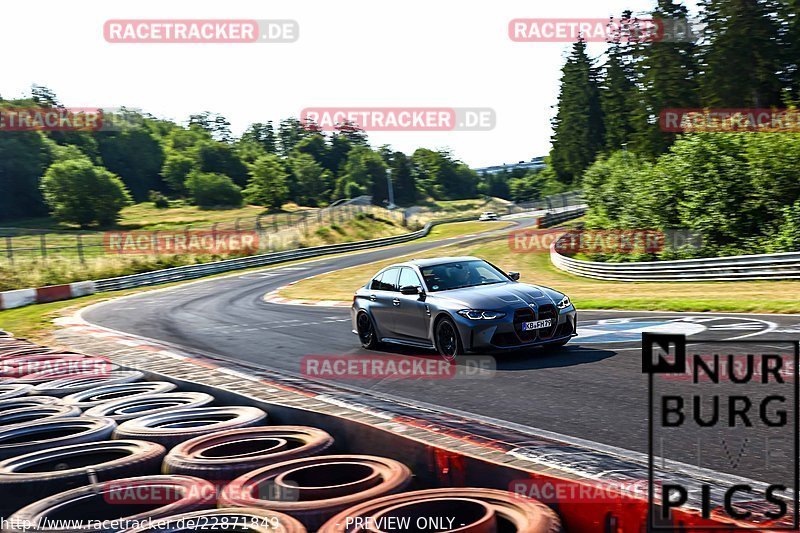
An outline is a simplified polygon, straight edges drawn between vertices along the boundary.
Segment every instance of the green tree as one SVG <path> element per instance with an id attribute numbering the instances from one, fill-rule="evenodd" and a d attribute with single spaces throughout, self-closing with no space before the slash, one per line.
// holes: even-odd
<path id="1" fill-rule="evenodd" d="M 702 48 L 702 73 L 699 79 L 703 105 L 716 108 L 734 108 L 747 107 L 762 108 L 782 105 L 781 76 L 786 68 L 784 46 L 781 39 L 780 21 L 775 17 L 779 10 L 779 3 L 774 0 L 702 0 L 706 44 Z"/>
<path id="2" fill-rule="evenodd" d="M 204 208 L 219 207 L 239 207 L 242 203 L 242 190 L 229 177 L 221 174 L 197 171 L 193 171 L 188 177 L 186 181 L 186 186 L 192 199 L 194 204 Z"/>
<path id="3" fill-rule="evenodd" d="M 40 178 L 52 161 L 54 144 L 39 132 L 4 132 L 0 137 L 0 197 L 0 220 L 31 216 L 41 216 L 47 214 L 47 207 L 43 199 L 39 184 Z"/>
<path id="4" fill-rule="evenodd" d="M 130 203 L 131 198 L 122 181 L 112 173 L 105 169 L 94 165 L 86 158 L 54 162 L 46 171 L 41 183 L 41 188 L 46 202 L 55 217 L 64 222 L 76 223 L 82 227 L 87 227 L 93 224 L 110 225 L 116 221 L 121 209 Z"/>
<path id="5" fill-rule="evenodd" d="M 135 201 L 147 201 L 150 190 L 165 190 L 160 174 L 164 161 L 164 153 L 162 147 L 156 139 L 144 128 L 125 129 L 120 132 L 101 132 L 96 135 L 103 166 L 120 177 L 130 191 Z"/>
<path id="6" fill-rule="evenodd" d="M 289 166 L 291 167 L 298 192 L 296 200 L 300 205 L 315 206 L 329 199 L 332 185 L 332 177 L 330 172 L 326 170 L 310 155 L 306 153 L 297 153 L 289 159 Z"/>
<path id="7" fill-rule="evenodd" d="M 674 108 L 694 108 L 699 106 L 699 101 L 697 79 L 697 47 L 690 35 L 681 35 L 675 31 L 661 39 L 640 43 L 636 46 L 634 67 L 640 89 L 632 110 L 634 115 L 631 139 L 631 146 L 636 152 L 654 157 L 664 153 L 675 140 L 677 134 L 664 131 L 659 123 L 659 117 L 663 111 Z M 651 15 L 653 19 L 662 20 L 674 29 L 689 28 L 688 11 L 686 7 L 671 0 L 659 0 Z"/>
<path id="8" fill-rule="evenodd" d="M 164 181 L 171 190 L 180 195 L 184 195 L 187 191 L 185 182 L 188 176 L 192 171 L 197 170 L 198 164 L 195 159 L 182 153 L 175 152 L 168 155 L 165 160 L 161 172 Z"/>
<path id="9" fill-rule="evenodd" d="M 248 173 L 247 168 L 239 158 L 231 145 L 221 142 L 214 141 L 200 144 L 197 148 L 197 155 L 199 166 L 201 172 L 222 174 L 232 179 L 234 183 L 240 186 L 246 186 L 248 179 Z"/>
<path id="10" fill-rule="evenodd" d="M 250 167 L 250 179 L 244 193 L 246 199 L 250 203 L 264 206 L 271 209 L 279 208 L 287 198 L 289 191 L 287 180 L 288 175 L 285 171 L 282 163 L 278 157 L 272 154 L 268 154 L 257 159 Z"/>
<path id="11" fill-rule="evenodd" d="M 558 101 L 558 110 L 553 122 L 553 129 L 551 157 L 553 168 L 559 180 L 567 184 L 577 183 L 581 174 L 593 161 L 596 155 L 603 145 L 604 132 L 597 71 L 586 51 L 586 43 L 581 39 L 573 45 L 572 52 L 562 70 L 561 85 Z"/>
<path id="12" fill-rule="evenodd" d="M 346 195 L 345 184 L 354 183 L 363 191 L 370 191 L 373 196 L 373 203 L 379 205 L 388 198 L 388 193 L 386 177 L 386 166 L 380 155 L 366 146 L 356 146 L 349 153 L 343 168 L 343 173 L 338 179 L 334 196 L 340 198 Z"/>

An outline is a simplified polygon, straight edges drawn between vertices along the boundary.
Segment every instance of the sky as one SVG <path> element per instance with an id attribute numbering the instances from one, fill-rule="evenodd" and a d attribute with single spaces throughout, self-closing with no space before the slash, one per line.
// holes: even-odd
<path id="1" fill-rule="evenodd" d="M 51 88 L 66 107 L 131 107 L 185 124 L 190 114 L 208 111 L 225 115 L 237 136 L 251 123 L 297 116 L 302 109 L 326 107 L 493 108 L 497 123 L 489 131 L 373 131 L 368 134 L 373 147 L 386 144 L 410 154 L 416 147 L 445 148 L 472 167 L 511 163 L 548 154 L 552 119 L 558 94 L 560 71 L 571 44 L 514 42 L 508 37 L 508 22 L 517 18 L 605 18 L 618 15 L 626 8 L 642 14 L 652 8 L 655 0 L 591 0 L 529 1 L 405 0 L 401 1 L 247 0 L 134 0 L 65 2 L 61 0 L 42 0 L 33 15 L 28 4 L 20 1 L 4 5 L 4 19 L 24 22 L 4 25 L 0 38 L 4 67 L 0 82 L 0 95 L 7 99 L 27 96 L 33 83 Z M 103 24 L 110 19 L 220 19 L 295 20 L 299 27 L 299 38 L 293 43 L 180 44 L 170 43 L 109 43 L 104 39 Z M 604 44 L 591 44 L 589 53 L 598 57 L 606 49 Z"/>

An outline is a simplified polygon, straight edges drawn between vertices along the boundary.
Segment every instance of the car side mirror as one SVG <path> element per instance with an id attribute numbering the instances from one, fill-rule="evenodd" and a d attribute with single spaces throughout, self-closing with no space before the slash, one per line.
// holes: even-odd
<path id="1" fill-rule="evenodd" d="M 508 272 L 508 274 L 509 278 L 515 281 L 518 281 L 520 278 L 520 273 L 518 272 Z"/>
<path id="2" fill-rule="evenodd" d="M 412 285 L 407 285 L 409 286 L 404 286 L 400 288 L 400 290 L 401 294 L 408 295 L 412 295 L 421 294 L 422 291 L 420 287 Z"/>

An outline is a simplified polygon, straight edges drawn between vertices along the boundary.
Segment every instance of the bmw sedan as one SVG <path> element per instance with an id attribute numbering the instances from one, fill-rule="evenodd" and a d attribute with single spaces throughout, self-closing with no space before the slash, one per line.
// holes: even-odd
<path id="1" fill-rule="evenodd" d="M 407 261 L 384 268 L 355 293 L 351 310 L 353 330 L 365 348 L 375 348 L 381 343 L 391 343 L 436 350 L 449 359 L 468 352 L 495 352 L 541 346 L 552 348 L 561 347 L 576 335 L 577 313 L 568 296 L 547 287 L 521 283 L 517 272 L 504 272 L 488 262 L 475 257 L 447 257 Z"/>

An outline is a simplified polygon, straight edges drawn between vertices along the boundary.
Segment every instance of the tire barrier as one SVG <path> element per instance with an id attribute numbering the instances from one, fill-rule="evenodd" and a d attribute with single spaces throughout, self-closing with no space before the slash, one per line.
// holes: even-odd
<path id="1" fill-rule="evenodd" d="M 205 393 L 191 392 L 171 392 L 159 394 L 141 395 L 109 402 L 90 408 L 85 412 L 85 416 L 106 417 L 111 418 L 118 423 L 144 416 L 187 408 L 193 408 L 207 406 L 215 400 L 213 396 Z"/>
<path id="2" fill-rule="evenodd" d="M 297 426 L 274 426 L 249 428 L 213 433 L 197 437 L 177 445 L 164 458 L 163 473 L 189 475 L 219 481 L 230 481 L 248 472 L 277 463 L 320 454 L 333 445 L 333 438 L 325 431 L 311 427 Z"/>
<path id="3" fill-rule="evenodd" d="M 28 408 L 37 407 L 45 405 L 52 405 L 56 404 L 63 405 L 59 398 L 48 396 L 21 396 L 19 397 L 11 398 L 0 400 L 0 415 L 1 415 L 8 411 L 24 408 Z"/>
<path id="4" fill-rule="evenodd" d="M 109 439 L 117 424 L 113 420 L 101 418 L 77 417 L 70 418 L 55 418 L 20 424 L 0 429 L 0 459 L 4 459 L 19 455 L 54 447 Z"/>
<path id="5" fill-rule="evenodd" d="M 36 372 L 19 377 L 11 378 L 14 383 L 38 385 L 59 379 L 68 379 L 72 378 L 77 379 L 89 377 L 97 378 L 115 371 L 119 371 L 119 365 L 99 361 L 95 364 L 83 365 L 79 369 L 75 368 L 52 368 Z"/>
<path id="6" fill-rule="evenodd" d="M 137 528 L 125 531 L 121 533 L 180 533 L 199 531 L 220 532 L 279 533 L 306 533 L 306 529 L 299 521 L 285 514 L 259 509 L 237 508 L 223 508 L 211 510 L 188 513 L 172 516 L 162 521 L 158 526 Z"/>
<path id="7" fill-rule="evenodd" d="M 89 485 L 52 495 L 22 508 L 9 518 L 9 523 L 23 523 L 32 525 L 26 532 L 73 533 L 77 531 L 116 532 L 121 528 L 93 528 L 92 520 L 144 521 L 149 519 L 157 520 L 181 513 L 214 508 L 214 485 L 202 479 L 183 476 L 142 476 L 122 479 Z M 42 528 L 39 524 L 65 519 L 83 520 L 82 524 L 65 529 L 52 527 Z M 20 530 L 8 529 L 14 533 L 24 533 Z"/>
<path id="8" fill-rule="evenodd" d="M 34 386 L 32 393 L 39 395 L 48 395 L 62 397 L 69 394 L 96 387 L 96 386 L 106 384 L 118 384 L 134 382 L 144 378 L 144 373 L 137 371 L 129 371 L 114 370 L 96 375 L 85 375 L 74 377 L 67 377 L 45 382 Z"/>
<path id="9" fill-rule="evenodd" d="M 0 400 L 10 399 L 27 395 L 33 388 L 33 385 L 27 384 L 0 384 Z"/>
<path id="10" fill-rule="evenodd" d="M 153 381 L 151 382 L 140 382 L 106 385 L 95 387 L 64 396 L 61 400 L 65 405 L 74 405 L 82 409 L 88 409 L 109 402 L 144 395 L 165 393 L 173 391 L 177 388 L 174 384 L 162 381 Z"/>
<path id="11" fill-rule="evenodd" d="M 223 489 L 220 499 L 220 506 L 243 507 L 256 507 L 285 513 L 298 519 L 310 530 L 315 531 L 326 521 L 336 514 L 359 503 L 402 491 L 411 482 L 411 471 L 403 463 L 387 458 L 363 455 L 331 455 L 292 460 L 257 469 L 235 479 Z"/>
<path id="12" fill-rule="evenodd" d="M 394 459 L 365 455 L 319 455 L 333 448 L 333 437 L 323 430 L 302 426 L 267 426 L 267 412 L 250 406 L 209 407 L 215 397 L 204 393 L 182 392 L 172 383 L 139 381 L 145 377 L 138 371 L 112 370 L 102 375 L 78 375 L 53 379 L 53 370 L 21 376 L 20 383 L 0 384 L 0 484 L 4 497 L 0 499 L 0 516 L 7 519 L 9 533 L 23 533 L 12 528 L 27 524 L 26 532 L 62 533 L 88 531 L 140 533 L 148 532 L 233 531 L 301 533 L 307 531 L 367 531 L 346 525 L 348 517 L 459 519 L 458 530 L 477 532 L 553 532 L 561 530 L 557 516 L 543 504 L 505 491 L 486 489 L 432 489 L 406 493 L 412 482 L 411 469 Z M 54 355 L 27 342 L 0 336 L 0 358 L 5 368 L 78 362 L 87 356 L 64 351 Z M 98 528 L 98 521 L 123 523 L 129 524 Z M 70 521 L 68 530 L 54 524 L 55 520 Z M 42 520 L 52 521 L 43 529 Z"/>
<path id="13" fill-rule="evenodd" d="M 131 440 L 101 441 L 50 448 L 13 457 L 0 462 L 0 484 L 3 488 L 3 497 L 0 501 L 0 516 L 7 516 L 38 499 L 100 481 L 108 481 L 119 478 L 158 474 L 161 462 L 166 452 L 163 446 L 150 442 Z"/>
<path id="14" fill-rule="evenodd" d="M 34 407 L 24 407 L 0 412 L 0 427 L 4 427 L 41 420 L 48 418 L 76 417 L 81 415 L 81 410 L 74 406 L 54 405 L 42 405 Z"/>
<path id="15" fill-rule="evenodd" d="M 475 488 L 445 488 L 424 490 L 387 496 L 357 505 L 345 510 L 333 517 L 319 529 L 317 533 L 360 533 L 373 530 L 369 524 L 380 524 L 382 520 L 390 523 L 409 524 L 409 528 L 415 530 L 444 531 L 452 528 L 440 529 L 433 524 L 453 524 L 452 529 L 477 533 L 492 533 L 497 531 L 523 533 L 556 533 L 562 530 L 558 516 L 547 506 L 535 500 L 524 498 L 507 491 Z"/>
<path id="16" fill-rule="evenodd" d="M 224 406 L 222 407 L 205 407 L 178 409 L 166 412 L 148 415 L 126 421 L 119 425 L 114 432 L 114 439 L 141 439 L 159 443 L 169 448 L 195 437 L 224 430 L 229 430 L 260 425 L 267 422 L 267 412 L 254 407 L 240 406 Z"/>

